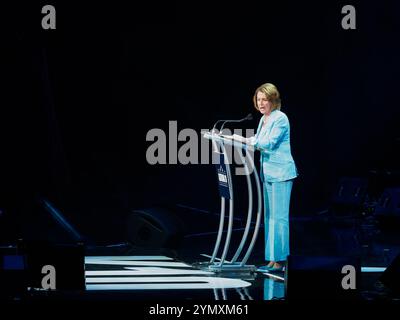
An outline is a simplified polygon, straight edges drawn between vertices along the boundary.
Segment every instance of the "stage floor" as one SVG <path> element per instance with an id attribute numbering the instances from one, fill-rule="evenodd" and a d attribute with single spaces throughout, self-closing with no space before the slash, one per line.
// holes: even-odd
<path id="1" fill-rule="evenodd" d="M 216 273 L 208 271 L 206 267 L 202 268 L 194 267 L 187 263 L 165 256 L 87 256 L 85 260 L 86 268 L 86 291 L 97 296 L 108 296 L 110 292 L 119 296 L 124 292 L 134 299 L 179 299 L 188 300 L 192 299 L 229 300 L 263 300 L 284 299 L 284 287 L 283 274 L 269 275 L 261 272 L 245 273 L 220 272 Z"/>
<path id="2" fill-rule="evenodd" d="M 228 272 L 216 273 L 196 267 L 189 263 L 164 255 L 125 255 L 121 256 L 111 255 L 107 256 L 85 256 L 85 267 L 86 290 L 65 292 L 61 291 L 50 292 L 38 291 L 30 294 L 27 300 L 70 300 L 93 301 L 172 301 L 187 302 L 199 300 L 218 301 L 285 301 L 285 276 L 284 272 L 270 274 L 266 272 L 240 273 Z M 360 300 L 386 300 L 385 292 L 379 289 L 376 285 L 385 268 L 361 267 L 362 275 L 357 288 L 360 293 Z M 322 292 L 312 292 L 305 290 L 305 294 L 302 298 L 310 301 L 323 298 Z M 199 261 L 208 261 L 204 258 L 200 257 Z M 309 283 L 314 282 L 311 276 Z"/>

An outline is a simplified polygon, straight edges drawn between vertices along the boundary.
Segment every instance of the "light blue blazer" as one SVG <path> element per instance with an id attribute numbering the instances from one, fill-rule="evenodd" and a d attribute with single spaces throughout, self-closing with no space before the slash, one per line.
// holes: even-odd
<path id="1" fill-rule="evenodd" d="M 256 134 L 253 138 L 252 144 L 261 151 L 261 170 L 260 174 L 263 181 L 272 182 L 277 182 L 289 180 L 297 177 L 298 175 L 295 163 L 291 154 L 290 139 L 290 126 L 288 118 L 285 113 L 284 113 L 279 110 L 273 110 L 268 119 L 266 126 L 262 127 L 264 115 L 260 120 Z"/>

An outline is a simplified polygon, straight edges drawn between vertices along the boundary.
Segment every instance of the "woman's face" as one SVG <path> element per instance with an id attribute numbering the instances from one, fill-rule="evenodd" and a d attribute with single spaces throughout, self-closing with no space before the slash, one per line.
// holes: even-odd
<path id="1" fill-rule="evenodd" d="M 269 101 L 268 100 L 266 94 L 260 91 L 258 92 L 257 93 L 257 104 L 259 111 L 263 114 L 267 114 L 267 115 L 271 112 L 272 108 L 272 103 Z"/>

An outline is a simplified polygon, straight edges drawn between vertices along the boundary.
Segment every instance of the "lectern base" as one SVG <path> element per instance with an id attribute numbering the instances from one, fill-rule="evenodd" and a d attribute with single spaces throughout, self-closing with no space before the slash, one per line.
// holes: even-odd
<path id="1" fill-rule="evenodd" d="M 256 266 L 252 265 L 229 264 L 224 264 L 220 265 L 219 263 L 215 264 L 212 264 L 208 266 L 208 270 L 211 271 L 221 273 L 229 272 L 230 273 L 234 272 L 241 273 L 251 273 L 256 272 L 257 268 Z"/>
<path id="2" fill-rule="evenodd" d="M 257 267 L 253 265 L 240 265 L 240 263 L 225 263 L 221 265 L 219 262 L 209 263 L 211 262 L 198 262 L 192 265 L 193 267 L 201 269 L 205 271 L 210 271 L 216 273 L 234 273 L 247 274 L 254 273 L 257 271 Z"/>

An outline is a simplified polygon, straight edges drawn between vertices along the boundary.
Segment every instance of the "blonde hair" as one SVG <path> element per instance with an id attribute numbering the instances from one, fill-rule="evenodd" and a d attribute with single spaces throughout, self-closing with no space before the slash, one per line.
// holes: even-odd
<path id="1" fill-rule="evenodd" d="M 269 101 L 272 103 L 272 111 L 276 110 L 276 109 L 280 110 L 281 106 L 281 103 L 280 94 L 276 86 L 271 83 L 265 83 L 258 87 L 255 91 L 253 98 L 254 107 L 258 110 L 259 110 L 258 106 L 257 105 L 257 93 L 260 92 L 264 93 Z"/>

